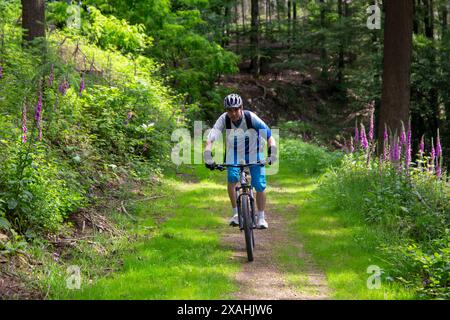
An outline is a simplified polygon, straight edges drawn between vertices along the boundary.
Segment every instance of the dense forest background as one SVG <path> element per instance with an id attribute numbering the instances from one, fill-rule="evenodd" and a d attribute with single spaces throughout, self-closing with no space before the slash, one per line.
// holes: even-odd
<path id="1" fill-rule="evenodd" d="M 0 248 L 3 255 L 14 255 L 30 245 L 69 230 L 76 221 L 74 213 L 96 205 L 106 193 L 137 180 L 149 182 L 160 179 L 171 165 L 172 131 L 183 127 L 191 130 L 194 121 L 203 120 L 207 129 L 223 111 L 223 97 L 232 91 L 244 97 L 244 108 L 254 111 L 271 126 L 281 129 L 281 136 L 316 144 L 344 155 L 361 149 L 360 162 L 367 165 L 374 160 L 373 174 L 378 174 L 382 161 L 390 157 L 395 171 L 405 163 L 405 176 L 401 183 L 391 176 L 376 186 L 389 191 L 377 193 L 370 189 L 364 200 L 379 217 L 391 209 L 380 205 L 386 201 L 398 204 L 393 218 L 382 223 L 393 224 L 419 246 L 399 255 L 398 262 L 410 257 L 411 282 L 427 297 L 448 297 L 448 186 L 446 171 L 450 163 L 450 62 L 449 0 L 354 1 L 346 0 L 89 0 L 80 1 L 0 0 L 0 231 Z M 343 161 L 343 168 L 328 187 L 330 193 L 342 192 L 340 206 L 348 205 L 354 189 L 335 190 L 339 178 L 350 176 L 352 163 Z M 408 170 L 414 162 L 414 172 L 424 169 L 433 177 L 421 177 L 415 190 Z M 286 150 L 286 160 L 303 154 L 290 144 Z M 425 253 L 439 257 L 431 263 L 422 257 Z M 371 216 L 368 221 L 385 221 Z M 359 172 L 368 179 L 367 170 Z"/>

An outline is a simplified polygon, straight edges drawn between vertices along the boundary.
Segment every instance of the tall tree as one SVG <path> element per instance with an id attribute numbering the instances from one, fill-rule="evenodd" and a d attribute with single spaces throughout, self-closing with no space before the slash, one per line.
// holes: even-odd
<path id="1" fill-rule="evenodd" d="M 327 53 L 327 51 L 325 47 L 326 40 L 325 31 L 326 25 L 325 21 L 326 15 L 326 5 L 325 0 L 319 0 L 320 4 L 320 23 L 321 29 L 320 40 L 320 51 L 321 69 L 322 67 L 321 76 L 325 80 L 328 76 Z"/>
<path id="2" fill-rule="evenodd" d="M 31 41 L 38 37 L 45 37 L 45 0 L 22 0 L 22 26 L 24 30 L 24 33 L 23 37 L 25 41 Z"/>
<path id="3" fill-rule="evenodd" d="M 430 62 L 431 67 L 430 73 L 434 75 L 437 71 L 436 60 L 435 44 L 434 37 L 434 4 L 433 0 L 423 0 L 425 15 L 424 14 L 425 35 L 432 43 L 430 55 Z M 439 127 L 439 117 L 438 96 L 438 92 L 437 88 L 433 86 L 428 92 L 429 98 L 428 100 L 430 108 L 432 111 L 429 127 L 431 128 L 432 132 L 436 132 Z"/>
<path id="4" fill-rule="evenodd" d="M 259 43 L 259 0 L 251 0 L 251 31 L 250 36 L 251 56 L 251 60 L 250 69 L 253 74 L 259 75 L 260 71 L 260 66 Z"/>
<path id="5" fill-rule="evenodd" d="M 396 0 L 384 2 L 386 13 L 384 28 L 384 45 L 383 76 L 382 95 L 378 128 L 378 137 L 383 137 L 385 123 L 394 133 L 400 134 L 402 120 L 406 125 L 409 119 L 410 101 L 410 79 L 412 44 L 413 18 L 413 0 Z"/>

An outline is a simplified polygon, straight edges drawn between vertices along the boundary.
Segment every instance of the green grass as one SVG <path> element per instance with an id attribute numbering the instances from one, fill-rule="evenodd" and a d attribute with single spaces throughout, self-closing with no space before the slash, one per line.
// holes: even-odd
<path id="1" fill-rule="evenodd" d="M 227 206 L 229 201 L 223 184 L 218 184 L 218 179 L 226 179 L 216 174 L 214 179 L 196 184 L 183 181 L 172 172 L 167 174 L 161 191 L 166 194 L 165 198 L 151 200 L 139 203 L 130 212 L 137 217 L 138 221 L 129 232 L 138 236 L 138 240 L 123 245 L 123 267 L 108 276 L 96 278 L 89 284 L 89 271 L 84 273 L 81 269 L 83 282 L 80 290 L 67 290 L 61 277 L 53 279 L 59 283 L 50 297 L 56 299 L 229 299 L 236 288 L 233 278 L 238 270 L 238 265 L 230 259 L 232 252 L 220 244 L 221 235 L 227 226 L 224 219 L 228 216 Z M 207 174 L 202 168 L 199 173 L 191 173 L 193 178 Z M 105 267 L 105 261 L 100 261 L 99 267 Z M 145 193 L 152 194 L 151 189 Z"/>
<path id="2" fill-rule="evenodd" d="M 272 184 L 282 188 L 272 192 L 269 200 L 273 203 L 277 212 L 284 215 L 288 222 L 288 234 L 295 241 L 303 243 L 305 251 L 310 254 L 319 269 L 324 272 L 329 286 L 331 299 L 411 299 L 415 298 L 414 292 L 409 290 L 398 284 L 393 284 L 382 278 L 380 289 L 368 289 L 367 281 L 371 274 L 367 273 L 367 268 L 372 265 L 376 265 L 383 269 L 386 265 L 385 258 L 378 246 L 381 240 L 385 243 L 396 240 L 389 234 L 368 225 L 362 219 L 360 214 L 351 210 L 345 211 L 337 211 L 333 209 L 331 204 L 314 192 L 318 185 L 319 173 L 323 171 L 323 164 L 334 164 L 334 156 L 330 157 L 331 161 L 318 148 L 289 140 L 288 149 L 295 150 L 295 146 L 300 149 L 299 153 L 292 151 L 288 153 L 290 161 L 281 164 L 279 174 L 273 177 Z M 280 246 L 278 257 L 289 281 L 299 289 L 304 291 L 310 289 L 307 280 L 303 275 L 307 271 L 303 261 L 293 256 L 291 252 L 297 252 L 295 247 L 290 246 L 284 247 Z M 304 155 L 307 149 L 308 156 Z"/>
<path id="3" fill-rule="evenodd" d="M 120 242 L 113 247 L 117 254 L 100 255 L 80 253 L 74 256 L 70 263 L 80 265 L 83 279 L 81 290 L 68 290 L 65 286 L 66 274 L 50 274 L 48 282 L 51 288 L 49 297 L 55 299 L 230 299 L 238 289 L 234 279 L 241 266 L 231 258 L 233 252 L 219 242 L 227 227 L 226 220 L 231 212 L 225 186 L 226 178 L 225 172 L 211 172 L 200 166 L 179 168 L 184 172 L 181 178 L 172 171 L 167 171 L 159 191 L 149 187 L 145 192 L 148 196 L 155 192 L 164 193 L 166 197 L 137 203 L 128 210 L 137 217 L 138 222 L 133 224 L 120 213 L 121 225 L 138 240 Z M 307 268 L 303 260 L 294 254 L 299 251 L 296 243 L 302 243 L 306 251 L 326 277 L 330 290 L 330 299 L 411 299 L 415 295 L 402 287 L 383 282 L 380 290 L 369 290 L 366 285 L 368 277 L 367 268 L 371 265 L 385 266 L 381 259 L 377 241 L 385 235 L 365 224 L 357 213 L 332 210 L 331 205 L 316 196 L 312 197 L 323 165 L 334 163 L 336 156 L 329 156 L 321 150 L 314 155 L 316 148 L 298 142 L 298 148 L 303 152 L 299 162 L 295 162 L 294 142 L 289 141 L 290 152 L 288 160 L 282 158 L 278 175 L 268 176 L 268 201 L 272 209 L 286 219 L 287 230 L 279 230 L 288 234 L 290 244 L 279 244 L 276 256 L 288 282 L 305 295 L 315 296 L 316 288 L 308 283 Z M 106 246 L 107 238 L 99 234 L 99 241 Z M 113 272 L 106 273 L 102 270 L 110 268 Z"/>

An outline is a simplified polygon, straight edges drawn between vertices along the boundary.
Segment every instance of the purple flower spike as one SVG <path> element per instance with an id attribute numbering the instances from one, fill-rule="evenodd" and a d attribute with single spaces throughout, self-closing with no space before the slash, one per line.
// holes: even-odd
<path id="1" fill-rule="evenodd" d="M 353 153 L 355 149 L 354 148 L 353 137 L 351 137 L 349 149 L 351 154 L 352 153 Z"/>
<path id="2" fill-rule="evenodd" d="M 367 140 L 365 128 L 363 124 L 361 124 L 360 138 L 361 146 L 364 148 L 362 149 L 367 149 L 368 147 L 368 142 Z"/>
<path id="3" fill-rule="evenodd" d="M 438 161 L 436 168 L 436 175 L 439 179 L 442 175 L 442 173 L 440 163 Z"/>
<path id="4" fill-rule="evenodd" d="M 52 86 L 54 79 L 54 66 L 52 63 L 51 67 L 51 71 L 49 76 L 48 85 L 51 86 Z"/>
<path id="5" fill-rule="evenodd" d="M 388 160 L 389 152 L 389 138 L 386 124 L 385 127 L 383 139 L 384 140 L 383 145 L 384 149 L 383 154 L 384 160 L 386 161 Z"/>
<path id="6" fill-rule="evenodd" d="M 438 130 L 436 145 L 436 157 L 439 158 L 442 156 L 442 149 L 440 139 L 439 131 Z"/>
<path id="7" fill-rule="evenodd" d="M 411 153 L 412 145 L 411 147 L 412 141 L 412 135 L 410 127 L 408 131 L 407 145 L 405 155 L 405 165 L 406 169 L 408 169 L 410 165 L 411 161 Z"/>
<path id="8" fill-rule="evenodd" d="M 406 145 L 406 134 L 404 128 L 402 128 L 402 130 L 400 138 L 400 144 L 402 145 Z"/>
<path id="9" fill-rule="evenodd" d="M 434 167 L 435 158 L 436 154 L 435 151 L 433 137 L 431 140 L 431 165 L 430 170 L 433 171 Z"/>
<path id="10" fill-rule="evenodd" d="M 67 90 L 68 90 L 69 86 L 69 83 L 65 79 L 60 83 L 59 88 L 59 92 L 63 95 L 65 95 Z"/>
<path id="11" fill-rule="evenodd" d="M 38 101 L 35 107 L 35 120 L 39 123 L 41 119 L 42 105 L 42 93 L 40 93 L 39 96 Z"/>
<path id="12" fill-rule="evenodd" d="M 23 108 L 22 123 L 22 129 L 23 133 L 22 138 L 22 143 L 26 143 L 27 141 L 27 108 L 26 103 Z"/>
<path id="13" fill-rule="evenodd" d="M 0 79 L 4 78 L 3 77 L 3 68 L 4 67 L 0 66 Z"/>
<path id="14" fill-rule="evenodd" d="M 85 88 L 85 84 L 84 75 L 83 75 L 80 83 L 80 88 L 79 90 L 80 96 Z"/>
<path id="15" fill-rule="evenodd" d="M 393 146 L 391 152 L 391 161 L 396 162 L 400 160 L 401 148 L 401 144 L 400 146 L 399 140 L 400 139 L 396 138 L 393 143 Z"/>
<path id="16" fill-rule="evenodd" d="M 372 108 L 371 110 L 370 121 L 369 135 L 369 139 L 372 143 L 374 136 L 374 105 L 375 103 L 374 100 L 371 104 Z"/>

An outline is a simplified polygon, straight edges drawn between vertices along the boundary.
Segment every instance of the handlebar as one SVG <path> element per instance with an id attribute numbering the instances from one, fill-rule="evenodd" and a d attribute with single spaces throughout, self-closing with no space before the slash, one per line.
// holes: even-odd
<path id="1" fill-rule="evenodd" d="M 223 171 L 228 167 L 235 167 L 242 168 L 254 166 L 260 166 L 262 167 L 266 165 L 266 162 L 264 161 L 257 161 L 257 162 L 246 164 L 216 164 L 213 169 L 213 170 L 217 169 L 218 170 Z"/>

